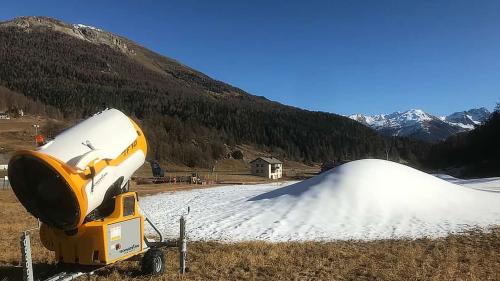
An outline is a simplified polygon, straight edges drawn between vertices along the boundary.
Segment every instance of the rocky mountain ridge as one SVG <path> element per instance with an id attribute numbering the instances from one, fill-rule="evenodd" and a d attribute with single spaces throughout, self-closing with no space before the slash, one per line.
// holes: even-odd
<path id="1" fill-rule="evenodd" d="M 351 115 L 348 117 L 380 132 L 385 135 L 392 136 L 400 136 L 409 137 L 433 143 L 441 141 L 452 135 L 462 132 L 473 130 L 477 125 L 483 124 L 488 118 L 490 113 L 486 108 L 482 108 L 472 109 L 466 111 L 456 112 L 446 116 L 436 116 L 428 113 L 420 109 L 412 109 L 402 112 L 396 112 L 389 114 L 368 115 L 358 114 Z"/>

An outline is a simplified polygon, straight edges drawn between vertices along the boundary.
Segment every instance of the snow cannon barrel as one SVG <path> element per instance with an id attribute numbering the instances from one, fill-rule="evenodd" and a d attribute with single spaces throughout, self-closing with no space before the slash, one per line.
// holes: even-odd
<path id="1" fill-rule="evenodd" d="M 34 150 L 23 150 L 16 152 L 9 162 L 8 176 L 13 190 L 20 201 L 29 212 L 48 225 L 65 231 L 76 229 L 86 221 L 93 220 L 95 212 L 107 202 L 115 196 L 128 190 L 128 181 L 136 170 L 143 165 L 147 151 L 147 145 L 145 137 L 138 125 L 123 113 L 115 109 L 110 109 L 99 113 L 66 130 L 50 141 Z"/>

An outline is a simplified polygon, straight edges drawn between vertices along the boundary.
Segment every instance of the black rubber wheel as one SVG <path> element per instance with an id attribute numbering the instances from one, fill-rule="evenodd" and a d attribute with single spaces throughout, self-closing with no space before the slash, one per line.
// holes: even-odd
<path id="1" fill-rule="evenodd" d="M 144 254 L 141 265 L 141 270 L 143 274 L 148 275 L 158 275 L 162 274 L 165 270 L 165 259 L 164 254 L 160 249 L 152 248 L 151 248 Z"/>

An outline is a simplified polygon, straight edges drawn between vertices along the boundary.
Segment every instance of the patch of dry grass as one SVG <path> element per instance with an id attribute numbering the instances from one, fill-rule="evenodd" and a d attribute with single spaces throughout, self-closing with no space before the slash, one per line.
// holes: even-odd
<path id="1" fill-rule="evenodd" d="M 139 261 L 124 261 L 105 269 L 89 279 L 113 281 L 124 280 L 399 280 L 500 280 L 500 228 L 496 228 L 487 233 L 475 232 L 438 239 L 398 240 L 387 240 L 367 242 L 357 241 L 342 241 L 325 243 L 315 242 L 305 242 L 271 243 L 255 242 L 228 244 L 212 242 L 193 242 L 188 245 L 188 262 L 189 272 L 181 277 L 177 272 L 177 254 L 174 249 L 166 251 L 167 261 L 167 272 L 161 277 L 147 277 L 139 275 Z M 20 269 L 15 267 L 19 262 L 20 256 L 19 236 L 22 230 L 36 225 L 36 221 L 24 210 L 11 191 L 0 191 L 0 231 L 2 235 L 0 242 L 0 280 L 6 277 L 10 280 L 20 280 Z M 32 238 L 33 257 L 38 273 L 49 270 L 54 263 L 53 254 L 42 247 L 36 234 Z"/>

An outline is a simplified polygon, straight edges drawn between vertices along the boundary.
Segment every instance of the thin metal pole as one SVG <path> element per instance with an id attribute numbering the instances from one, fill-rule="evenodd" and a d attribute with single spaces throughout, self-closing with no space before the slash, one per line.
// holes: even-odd
<path id="1" fill-rule="evenodd" d="M 181 274 L 185 274 L 186 265 L 185 265 L 187 250 L 187 243 L 185 227 L 186 225 L 186 220 L 183 215 L 182 217 L 181 215 L 180 222 L 180 226 L 179 245 L 179 269 Z"/>
<path id="2" fill-rule="evenodd" d="M 23 232 L 21 239 L 22 261 L 23 277 L 23 281 L 34 281 L 33 270 L 31 252 L 30 237 L 28 233 L 29 232 Z"/>

